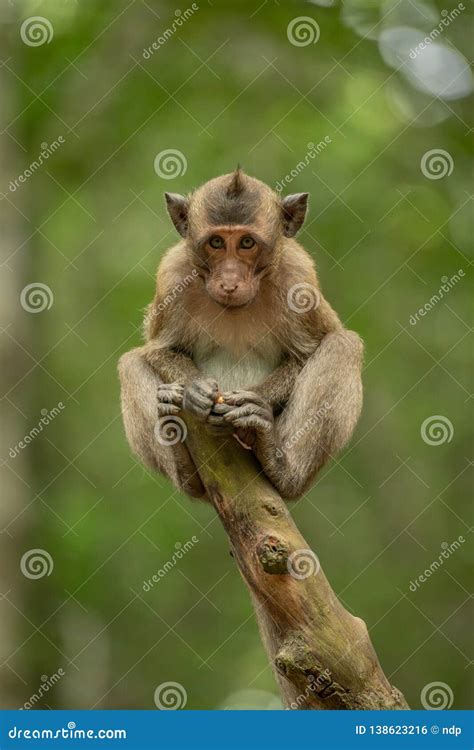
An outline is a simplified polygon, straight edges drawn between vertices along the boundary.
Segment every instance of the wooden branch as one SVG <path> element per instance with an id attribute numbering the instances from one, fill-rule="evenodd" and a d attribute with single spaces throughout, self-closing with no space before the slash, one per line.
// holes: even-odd
<path id="1" fill-rule="evenodd" d="M 200 477 L 229 537 L 232 553 L 251 594 L 265 647 L 280 687 L 285 707 L 300 709 L 405 709 L 409 708 L 402 694 L 388 682 L 380 666 L 363 621 L 347 612 L 335 595 L 318 562 L 294 523 L 283 501 L 264 476 L 253 454 L 242 449 L 233 437 L 223 438 L 209 434 L 205 428 L 186 417 L 188 432 L 186 441 L 198 469 Z"/>

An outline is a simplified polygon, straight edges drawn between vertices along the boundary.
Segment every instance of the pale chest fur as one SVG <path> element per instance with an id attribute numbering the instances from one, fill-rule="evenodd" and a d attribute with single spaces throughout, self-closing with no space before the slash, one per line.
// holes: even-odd
<path id="1" fill-rule="evenodd" d="M 282 361 L 282 350 L 278 341 L 268 330 L 263 328 L 256 323 L 252 326 L 238 325 L 237 321 L 232 320 L 230 325 L 225 325 L 226 321 L 220 320 L 212 329 L 211 336 L 201 329 L 193 344 L 193 359 L 197 367 L 206 375 L 216 379 L 222 391 L 248 389 L 261 383 Z"/>
<path id="2" fill-rule="evenodd" d="M 249 389 L 261 383 L 279 364 L 280 357 L 274 353 L 265 357 L 261 352 L 249 351 L 239 357 L 226 349 L 216 349 L 211 352 L 202 351 L 198 345 L 193 356 L 196 365 L 204 374 L 215 379 L 222 391 Z"/>

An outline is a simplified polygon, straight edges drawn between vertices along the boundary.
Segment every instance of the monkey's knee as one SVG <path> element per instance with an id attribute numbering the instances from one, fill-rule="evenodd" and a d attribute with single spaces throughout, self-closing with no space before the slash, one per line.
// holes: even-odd
<path id="1" fill-rule="evenodd" d="M 347 348 L 356 361 L 361 364 L 363 359 L 364 353 L 364 343 L 360 336 L 356 332 L 349 330 L 344 330 L 341 335 L 344 342 Z"/>

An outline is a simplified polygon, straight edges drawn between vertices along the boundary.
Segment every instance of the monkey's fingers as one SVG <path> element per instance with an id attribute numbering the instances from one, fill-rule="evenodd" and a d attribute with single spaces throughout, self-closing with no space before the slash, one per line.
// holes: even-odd
<path id="1" fill-rule="evenodd" d="M 157 413 L 159 418 L 161 417 L 179 414 L 181 410 L 180 407 L 169 403 L 162 402 L 158 402 L 157 407 Z"/>
<path id="2" fill-rule="evenodd" d="M 234 427 L 246 429 L 252 428 L 258 432 L 267 432 L 271 429 L 271 425 L 269 422 L 254 414 L 236 419 L 233 423 Z"/>
<path id="3" fill-rule="evenodd" d="M 212 415 L 217 415 L 222 416 L 233 409 L 233 406 L 230 405 L 225 403 L 215 403 L 212 409 Z"/>
<path id="4" fill-rule="evenodd" d="M 162 402 L 174 404 L 177 406 L 181 406 L 183 398 L 184 388 L 181 384 L 163 384 L 158 386 L 157 393 L 158 402 Z"/>
<path id="5" fill-rule="evenodd" d="M 272 415 L 266 407 L 262 407 L 257 404 L 250 403 L 233 409 L 223 416 L 225 420 L 236 424 L 240 418 L 255 416 L 266 422 L 271 423 L 272 421 Z"/>
<path id="6" fill-rule="evenodd" d="M 243 391 L 233 391 L 222 393 L 226 404 L 239 406 L 249 402 L 263 406 L 267 405 L 265 399 L 255 392 L 242 390 Z"/>
<path id="7" fill-rule="evenodd" d="M 219 392 L 217 381 L 211 378 L 204 378 L 193 381 L 187 390 L 194 392 L 206 397 L 211 398 L 214 402 L 216 397 Z"/>
<path id="8" fill-rule="evenodd" d="M 207 423 L 214 426 L 228 426 L 228 423 L 225 421 L 223 416 L 217 415 L 216 415 L 212 412 L 212 410 L 207 419 Z"/>

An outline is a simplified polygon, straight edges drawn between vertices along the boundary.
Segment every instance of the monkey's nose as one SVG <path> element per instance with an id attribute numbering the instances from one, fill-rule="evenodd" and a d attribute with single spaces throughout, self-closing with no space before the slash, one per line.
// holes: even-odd
<path id="1" fill-rule="evenodd" d="M 238 285 L 238 283 L 229 281 L 228 282 L 222 281 L 220 285 L 222 290 L 226 293 L 229 294 L 233 292 L 237 289 Z"/>

